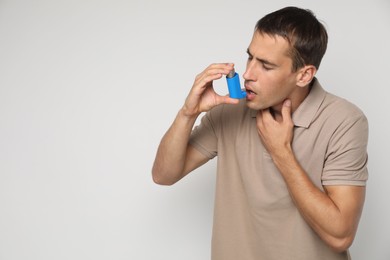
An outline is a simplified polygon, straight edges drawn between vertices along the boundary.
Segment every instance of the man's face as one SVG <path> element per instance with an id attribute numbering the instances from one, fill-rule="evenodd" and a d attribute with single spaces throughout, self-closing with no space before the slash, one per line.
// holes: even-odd
<path id="1" fill-rule="evenodd" d="M 299 94 L 299 88 L 296 84 L 297 76 L 297 72 L 292 72 L 292 59 L 287 55 L 290 48 L 289 43 L 283 38 L 279 36 L 270 36 L 266 34 L 262 34 L 256 31 L 248 48 L 248 58 L 246 70 L 242 77 L 245 79 L 245 86 L 247 93 L 247 106 L 255 110 L 259 110 L 272 107 L 275 111 L 280 111 L 282 104 L 285 99 L 289 98 L 293 101 L 295 96 Z"/>

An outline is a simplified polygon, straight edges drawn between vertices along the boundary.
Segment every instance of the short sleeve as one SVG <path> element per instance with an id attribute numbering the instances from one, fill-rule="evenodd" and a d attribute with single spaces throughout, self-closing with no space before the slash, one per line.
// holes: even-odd
<path id="1" fill-rule="evenodd" d="M 322 178 L 322 185 L 344 185 L 365 186 L 368 178 L 368 172 L 367 165 L 368 157 L 367 153 L 368 131 L 368 124 L 367 119 L 361 112 L 361 114 L 346 118 L 333 133 L 327 150 Z"/>
<path id="2" fill-rule="evenodd" d="M 211 159 L 217 156 L 218 138 L 218 132 L 220 119 L 220 115 L 222 106 L 218 106 L 213 109 L 205 114 L 202 118 L 200 124 L 194 128 L 191 134 L 189 142 L 192 146 L 208 158 Z"/>

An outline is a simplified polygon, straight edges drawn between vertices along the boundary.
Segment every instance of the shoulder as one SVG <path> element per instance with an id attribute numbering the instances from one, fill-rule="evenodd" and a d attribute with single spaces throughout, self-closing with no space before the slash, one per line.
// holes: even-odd
<path id="1" fill-rule="evenodd" d="M 365 117 L 365 116 L 362 110 L 357 106 L 351 102 L 344 98 L 342 98 L 331 93 L 327 92 L 326 93 L 324 101 L 324 102 L 322 107 L 332 114 L 340 114 L 341 117 Z"/>
<path id="2" fill-rule="evenodd" d="M 317 115 L 318 119 L 323 120 L 328 124 L 333 125 L 337 127 L 341 125 L 348 125 L 355 124 L 358 122 L 363 125 L 368 125 L 368 121 L 363 111 L 357 106 L 351 102 L 344 98 L 340 97 L 326 91 L 325 97 L 318 111 Z"/>
<path id="3" fill-rule="evenodd" d="M 325 91 L 316 80 L 316 84 L 303 105 L 299 115 L 300 119 L 305 118 L 311 118 L 310 123 L 306 124 L 309 131 L 317 135 L 319 134 L 331 143 L 337 144 L 342 138 L 343 142 L 358 142 L 355 140 L 360 140 L 364 143 L 367 143 L 368 133 L 368 121 L 362 110 L 357 106 L 346 99 Z M 304 117 L 303 115 L 304 110 L 309 116 Z"/>
<path id="4" fill-rule="evenodd" d="M 323 129 L 327 131 L 330 136 L 328 150 L 332 151 L 335 149 L 344 151 L 347 147 L 351 150 L 356 150 L 358 146 L 362 149 L 361 151 L 364 155 L 367 144 L 369 128 L 367 118 L 361 109 L 356 105 L 345 99 L 329 93 L 327 93 L 321 108 L 322 119 L 320 121 Z"/>
<path id="5" fill-rule="evenodd" d="M 347 100 L 325 91 L 317 79 L 316 78 L 311 88 L 310 93 L 294 113 L 293 116 L 294 124 L 299 127 L 312 128 L 312 126 L 321 126 L 330 129 L 337 126 L 342 123 L 354 119 L 362 119 L 366 120 L 364 113 L 355 105 Z"/>

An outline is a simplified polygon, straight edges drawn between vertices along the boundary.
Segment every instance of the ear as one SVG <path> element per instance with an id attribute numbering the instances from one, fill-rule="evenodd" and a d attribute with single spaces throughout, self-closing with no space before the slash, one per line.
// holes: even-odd
<path id="1" fill-rule="evenodd" d="M 312 65 L 307 65 L 299 69 L 296 80 L 297 80 L 297 86 L 302 87 L 304 87 L 310 84 L 310 83 L 314 77 L 317 71 L 316 67 Z"/>

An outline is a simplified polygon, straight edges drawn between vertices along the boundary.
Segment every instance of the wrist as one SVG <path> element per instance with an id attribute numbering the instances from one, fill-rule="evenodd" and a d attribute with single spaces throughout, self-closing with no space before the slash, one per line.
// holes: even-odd
<path id="1" fill-rule="evenodd" d="M 197 118 L 200 114 L 199 112 L 195 112 L 191 111 L 185 106 L 183 106 L 179 111 L 179 116 L 180 116 L 187 119 L 188 120 L 196 120 Z"/>
<path id="2" fill-rule="evenodd" d="M 179 110 L 177 117 L 180 118 L 185 121 L 194 124 L 196 120 L 200 114 L 201 113 L 191 113 L 184 107 Z"/>
<path id="3" fill-rule="evenodd" d="M 278 151 L 274 153 L 270 153 L 275 165 L 277 168 L 290 167 L 295 161 L 295 156 L 292 150 L 291 146 L 289 146 L 282 149 L 278 149 Z"/>

